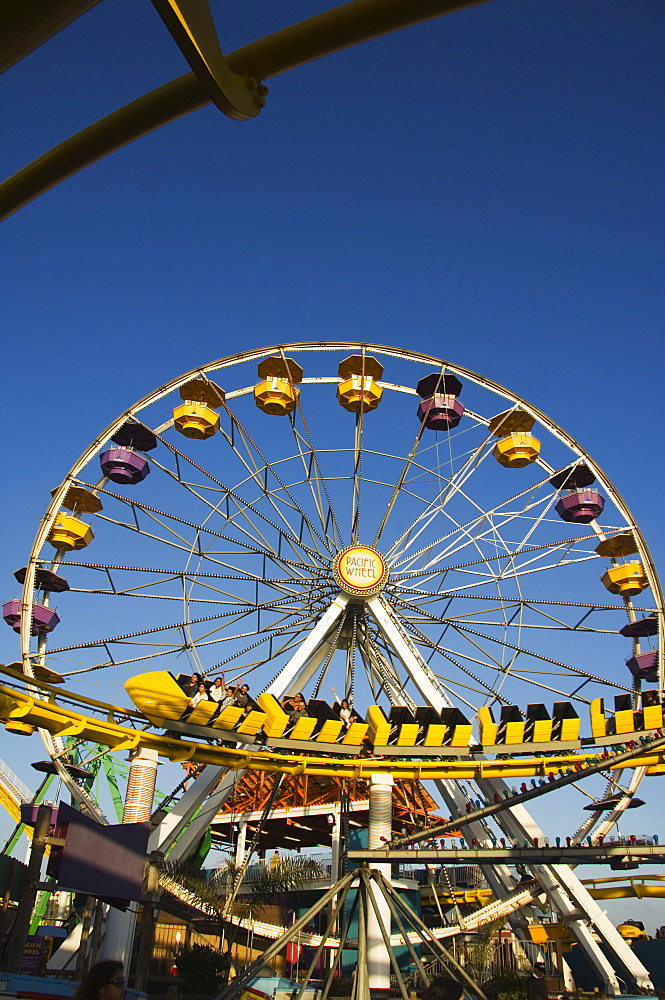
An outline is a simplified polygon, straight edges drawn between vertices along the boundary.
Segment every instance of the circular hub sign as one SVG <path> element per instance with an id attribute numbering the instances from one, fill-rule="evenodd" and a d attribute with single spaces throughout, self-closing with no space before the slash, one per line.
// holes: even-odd
<path id="1" fill-rule="evenodd" d="M 365 597 L 373 596 L 382 590 L 387 580 L 388 574 L 388 568 L 382 556 L 373 548 L 363 545 L 354 545 L 340 552 L 334 561 L 334 573 L 335 579 L 341 588 L 348 594 Z"/>

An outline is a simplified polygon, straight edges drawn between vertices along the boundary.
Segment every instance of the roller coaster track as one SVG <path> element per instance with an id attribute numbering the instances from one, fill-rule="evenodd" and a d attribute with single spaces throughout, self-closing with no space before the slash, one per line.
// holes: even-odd
<path id="1" fill-rule="evenodd" d="M 0 759 L 0 807 L 4 808 L 16 823 L 21 821 L 20 806 L 34 801 L 34 794 L 9 767 L 4 761 Z"/>
<path id="2" fill-rule="evenodd" d="M 630 876 L 604 877 L 580 880 L 593 898 L 599 900 L 630 898 L 665 898 L 665 875 L 659 874 L 646 874 L 648 875 Z M 434 898 L 434 892 L 437 892 L 439 900 L 446 905 L 460 904 L 473 905 L 487 909 L 494 896 L 490 888 L 454 889 L 452 893 L 445 887 L 422 886 L 422 896 L 424 903 Z"/>
<path id="3" fill-rule="evenodd" d="M 493 900 L 456 923 L 432 928 L 432 934 L 440 940 L 471 932 L 494 921 L 504 920 L 511 914 L 533 902 L 542 892 L 542 887 L 532 885 L 517 887 L 514 892 L 499 900 Z M 665 898 L 665 875 L 646 875 L 639 878 L 618 877 L 582 880 L 595 899 L 643 898 Z M 288 927 L 231 915 L 228 919 L 233 924 L 266 939 L 275 940 L 285 933 Z M 321 945 L 322 935 L 303 931 L 300 935 L 300 945 L 315 947 Z M 460 902 L 460 895 L 469 895 L 476 901 L 483 896 L 491 899 L 491 890 L 462 890 L 455 893 L 456 901 Z M 162 885 L 185 902 L 193 903 L 193 897 L 186 898 L 175 883 L 170 879 Z M 326 939 L 325 947 L 333 949 L 338 948 L 339 940 L 333 936 Z M 400 934 L 392 934 L 390 943 L 396 947 L 404 942 Z M 453 903 L 449 893 L 444 890 L 443 899 L 448 904 Z M 413 932 L 408 932 L 411 941 L 416 944 L 420 938 Z M 661 885 L 651 886 L 643 884 L 653 880 L 660 881 Z"/>
<path id="4" fill-rule="evenodd" d="M 226 767 L 232 770 L 249 769 L 298 775 L 310 774 L 352 778 L 368 777 L 373 774 L 391 774 L 397 779 L 426 779 L 481 780 L 502 778 L 506 780 L 532 776 L 553 780 L 557 774 L 583 761 L 592 766 L 603 762 L 604 769 L 613 770 L 624 766 L 635 767 L 645 766 L 655 772 L 665 768 L 665 750 L 662 739 L 654 748 L 645 743 L 626 764 L 596 750 L 583 755 L 561 752 L 546 756 L 516 756 L 489 760 L 470 756 L 451 759 L 430 759 L 368 757 L 342 758 L 321 754 L 315 742 L 307 752 L 236 749 L 150 731 L 145 717 L 138 712 L 60 691 L 54 686 L 40 681 L 38 692 L 30 678 L 21 678 L 31 686 L 29 691 L 17 686 L 0 685 L 0 719 L 8 723 L 13 721 L 43 729 L 62 738 L 74 736 L 124 752 L 143 747 L 156 750 L 159 755 L 174 762 L 192 761 Z M 2 670 L 18 684 L 19 673 L 6 667 Z M 63 702 L 76 706 L 77 710 L 65 706 Z"/>
<path id="5" fill-rule="evenodd" d="M 501 900 L 494 900 L 456 924 L 444 925 L 432 929 L 431 933 L 438 939 L 444 939 L 474 930 L 486 924 L 505 917 L 533 901 L 543 891 L 539 886 L 533 884 L 526 886 L 521 886 Z M 287 931 L 288 927 L 230 914 L 227 919 L 232 923 L 259 936 L 272 940 L 276 940 Z M 196 896 L 180 885 L 175 877 L 165 874 L 160 877 L 160 885 L 183 902 L 193 905 L 213 915 L 215 911 L 197 901 Z M 324 940 L 319 934 L 302 931 L 299 940 L 302 945 L 317 947 Z M 331 936 L 326 939 L 325 947 L 334 949 L 339 946 L 339 939 Z M 391 937 L 391 945 L 398 946 L 404 942 L 401 933 L 393 933 Z M 421 938 L 414 932 L 408 932 L 410 941 L 417 943 Z"/>

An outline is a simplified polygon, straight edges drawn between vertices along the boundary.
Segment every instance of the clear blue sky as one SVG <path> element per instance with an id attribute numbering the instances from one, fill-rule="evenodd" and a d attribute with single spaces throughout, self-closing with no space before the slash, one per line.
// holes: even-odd
<path id="1" fill-rule="evenodd" d="M 111 419 L 152 388 L 197 365 L 243 348 L 293 340 L 349 339 L 408 346 L 477 370 L 528 398 L 572 433 L 617 483 L 662 567 L 663 421 L 663 119 L 665 10 L 659 0 L 498 0 L 357 47 L 271 80 L 268 106 L 254 122 L 235 124 L 210 106 L 139 141 L 65 182 L 8 220 L 2 227 L 2 319 L 4 332 L 5 484 L 2 503 L 4 594 L 16 593 L 12 571 L 23 564 L 50 493 L 79 453 Z M 108 0 L 7 73 L 0 88 L 2 176 L 7 176 L 66 137 L 188 68 L 150 3 Z M 320 2 L 215 3 L 222 46 L 227 50 L 328 7 Z M 39 756 L 35 740 L 0 745 L 0 751 L 32 786 L 34 773 L 19 758 Z M 0 654 L 7 661 L 18 653 L 12 631 L 0 632 Z"/>

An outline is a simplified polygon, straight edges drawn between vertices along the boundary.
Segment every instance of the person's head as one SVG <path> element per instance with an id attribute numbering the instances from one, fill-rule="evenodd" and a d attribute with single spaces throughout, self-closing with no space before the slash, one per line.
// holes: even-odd
<path id="1" fill-rule="evenodd" d="M 249 690 L 249 685 L 247 684 L 243 684 L 240 689 L 241 693 L 246 694 Z"/>
<path id="2" fill-rule="evenodd" d="M 206 693 L 206 688 L 205 684 L 201 681 L 198 685 L 198 692 L 201 693 Z"/>
<path id="3" fill-rule="evenodd" d="M 190 678 L 190 681 L 193 682 L 198 682 L 199 676 L 198 678 L 198 674 L 194 673 L 193 673 Z"/>
<path id="4" fill-rule="evenodd" d="M 341 709 L 347 709 L 349 708 L 349 704 L 347 700 L 346 699 L 342 699 L 340 705 Z"/>
<path id="5" fill-rule="evenodd" d="M 294 702 L 299 704 L 304 702 L 305 701 L 304 697 L 302 693 L 296 693 L 294 697 Z"/>
<path id="6" fill-rule="evenodd" d="M 122 1000 L 125 990 L 126 983 L 122 963 L 116 960 L 103 960 L 94 965 L 80 983 L 75 995 L 76 1000 Z"/>
<path id="7" fill-rule="evenodd" d="M 452 978 L 447 976 L 441 976 L 432 980 L 430 984 L 421 995 L 423 1000 L 461 1000 L 463 993 L 463 986 L 459 982 Z"/>
<path id="8" fill-rule="evenodd" d="M 217 688 L 221 688 L 222 684 L 222 680 L 219 677 L 215 679 L 214 683 L 214 687 Z"/>
<path id="9" fill-rule="evenodd" d="M 539 978 L 544 978 L 546 971 L 546 967 L 545 963 L 534 963 L 534 974 Z"/>
<path id="10" fill-rule="evenodd" d="M 227 696 L 231 696 L 233 695 L 235 690 L 233 686 L 231 685 L 227 685 L 225 690 Z"/>

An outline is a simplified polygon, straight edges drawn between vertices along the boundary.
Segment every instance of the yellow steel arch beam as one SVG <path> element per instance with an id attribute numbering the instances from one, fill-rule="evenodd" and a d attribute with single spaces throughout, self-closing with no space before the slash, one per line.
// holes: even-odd
<path id="1" fill-rule="evenodd" d="M 100 2 L 100 0 L 50 0 L 46 3 L 42 0 L 0 0 L 0 22 L 2 29 L 0 36 L 0 73 L 3 73 Z"/>
<path id="2" fill-rule="evenodd" d="M 110 705 L 106 718 L 98 718 L 64 707 L 56 702 L 52 692 L 48 699 L 6 686 L 0 686 L 0 719 L 6 721 L 16 720 L 27 725 L 42 728 L 62 737 L 74 733 L 84 739 L 121 751 L 141 746 L 156 750 L 158 754 L 175 762 L 189 760 L 236 769 L 250 769 L 293 774 L 309 774 L 353 778 L 366 778 L 373 774 L 390 774 L 399 779 L 481 780 L 500 777 L 508 781 L 523 777 L 546 777 L 550 773 L 577 763 L 581 757 L 575 754 L 560 754 L 548 757 L 516 757 L 492 760 L 469 758 L 450 760 L 422 760 L 387 758 L 338 758 L 317 755 L 315 743 L 309 753 L 237 749 L 180 739 L 146 730 L 126 727 L 112 721 L 113 709 Z M 624 763 L 603 762 L 605 769 L 665 765 L 665 747 L 650 749 L 645 745 L 644 753 Z M 584 759 L 594 764 L 602 759 L 600 753 L 584 754 Z"/>
<path id="3" fill-rule="evenodd" d="M 355 0 L 264 37 L 226 55 L 227 66 L 235 73 L 262 81 L 314 60 L 359 43 L 421 22 L 485 3 L 490 0 Z M 0 185 L 0 219 L 4 219 L 65 179 L 121 147 L 150 132 L 210 103 L 210 98 L 193 73 L 188 73 L 128 104 L 83 130 L 34 161 Z"/>

